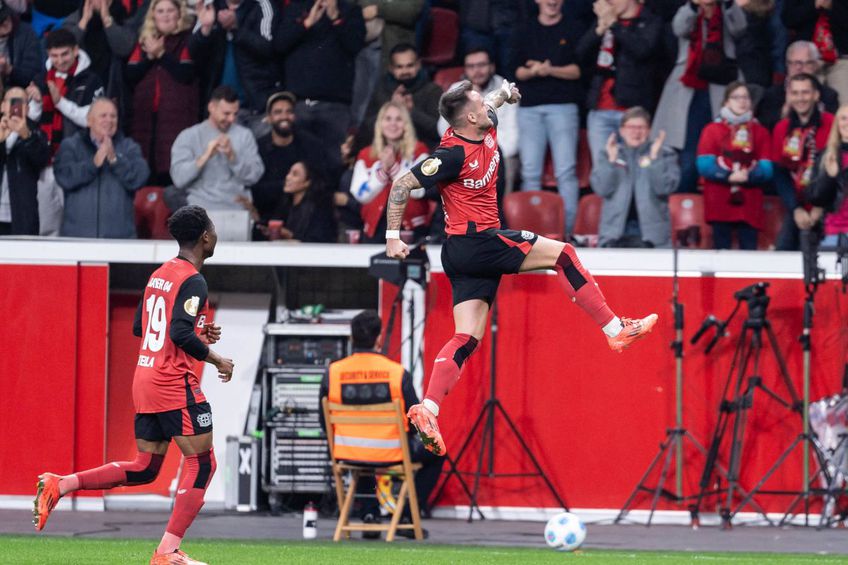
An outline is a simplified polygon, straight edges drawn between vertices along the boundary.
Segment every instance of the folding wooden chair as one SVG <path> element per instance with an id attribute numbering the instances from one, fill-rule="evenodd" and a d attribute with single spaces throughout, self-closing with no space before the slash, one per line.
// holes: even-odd
<path id="1" fill-rule="evenodd" d="M 421 464 L 411 462 L 409 448 L 404 423 L 405 416 L 397 399 L 390 403 L 366 405 L 352 405 L 332 403 L 325 397 L 322 402 L 327 428 L 327 436 L 330 452 L 332 468 L 339 506 L 339 516 L 333 540 L 338 542 L 343 536 L 349 540 L 351 531 L 387 531 L 386 542 L 392 542 L 398 529 L 413 529 L 416 541 L 423 539 L 417 496 L 414 481 L 414 472 L 421 468 Z M 342 424 L 361 426 L 390 424 L 396 422 L 402 453 L 402 460 L 396 463 L 379 463 L 342 460 L 337 459 L 335 453 L 335 425 Z M 350 513 L 352 509 L 358 481 L 362 475 L 378 476 L 387 475 L 401 479 L 401 485 L 395 509 L 389 524 L 378 524 L 350 523 Z M 399 522 L 408 498 L 412 524 L 400 524 Z M 345 493 L 343 474 L 350 473 L 350 480 Z M 390 416 L 385 413 L 394 412 Z"/>

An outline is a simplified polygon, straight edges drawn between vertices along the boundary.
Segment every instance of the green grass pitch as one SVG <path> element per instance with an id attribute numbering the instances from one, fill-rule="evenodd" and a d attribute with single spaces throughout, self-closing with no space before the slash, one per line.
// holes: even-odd
<path id="1" fill-rule="evenodd" d="M 212 565 L 258 565 L 262 564 L 309 565 L 329 564 L 336 565 L 373 565 L 508 564 L 583 564 L 590 565 L 667 564 L 688 563 L 748 565 L 781 564 L 846 564 L 846 556 L 748 553 L 711 553 L 613 551 L 589 549 L 571 553 L 562 553 L 542 547 L 538 548 L 455 546 L 430 544 L 370 542 L 353 541 L 344 543 L 320 542 L 292 542 L 194 539 L 185 541 L 183 548 L 193 558 L 205 561 Z M 22 565 L 147 564 L 158 540 L 82 539 L 60 537 L 0 536 L 0 563 Z"/>

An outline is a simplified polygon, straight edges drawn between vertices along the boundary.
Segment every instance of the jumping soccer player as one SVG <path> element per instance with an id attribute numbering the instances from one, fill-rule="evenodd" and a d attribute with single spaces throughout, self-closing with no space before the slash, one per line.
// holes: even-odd
<path id="1" fill-rule="evenodd" d="M 172 438 L 184 455 L 184 465 L 171 517 L 162 539 L 149 564 L 205 565 L 190 558 L 179 549 L 182 538 L 203 505 L 205 492 L 216 469 L 213 447 L 211 409 L 200 387 L 198 375 L 194 373 L 195 359 L 215 365 L 222 381 L 227 382 L 232 378 L 233 362 L 208 348 L 220 339 L 222 328 L 206 320 L 207 304 L 207 282 L 199 272 L 205 260 L 213 255 L 217 240 L 215 228 L 204 209 L 198 206 L 185 206 L 176 211 L 168 221 L 169 231 L 179 244 L 179 255 L 161 266 L 151 275 L 135 317 L 133 333 L 142 339 L 133 384 L 133 398 L 135 409 L 135 435 L 138 452 L 134 461 L 109 463 L 101 467 L 65 476 L 46 473 L 39 476 L 33 521 L 37 530 L 43 530 L 50 513 L 62 496 L 75 491 L 109 489 L 123 485 L 135 486 L 153 482 L 157 476 Z"/>
<path id="2" fill-rule="evenodd" d="M 440 404 L 458 380 L 463 363 L 473 353 L 484 333 L 487 316 L 502 275 L 544 269 L 554 269 L 559 272 L 568 296 L 592 317 L 606 335 L 610 347 L 618 353 L 652 330 L 657 320 L 656 313 L 641 319 L 619 318 L 613 313 L 591 275 L 581 264 L 572 245 L 542 237 L 528 231 L 501 230 L 496 197 L 496 181 L 499 163 L 495 112 L 504 102 L 515 103 L 521 98 L 518 89 L 505 80 L 501 88 L 483 97 L 472 89 L 470 81 L 464 81 L 440 96 L 439 112 L 450 125 L 434 153 L 397 180 L 391 190 L 387 212 L 386 251 L 389 257 L 404 259 L 409 253 L 408 246 L 399 239 L 399 230 L 411 189 L 438 185 L 445 211 L 447 239 L 441 250 L 442 264 L 452 286 L 456 333 L 437 355 L 424 401 L 408 409 L 408 416 L 419 432 L 426 447 L 436 454 L 445 455 L 446 447 L 437 423 Z"/>

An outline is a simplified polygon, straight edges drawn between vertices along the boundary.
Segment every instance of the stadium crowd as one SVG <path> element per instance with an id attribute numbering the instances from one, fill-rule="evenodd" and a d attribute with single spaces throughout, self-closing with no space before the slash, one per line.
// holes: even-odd
<path id="1" fill-rule="evenodd" d="M 598 243 L 610 247 L 668 247 L 674 239 L 668 199 L 672 193 L 701 193 L 714 247 L 755 249 L 768 221 L 763 201 L 776 194 L 786 210 L 775 248 L 798 249 L 800 230 L 821 230 L 831 244 L 848 226 L 848 26 L 848 3 L 841 0 L 320 0 L 4 0 L 0 7 L 0 76 L 4 92 L 0 122 L 0 234 L 114 238 L 145 237 L 136 230 L 137 191 L 154 186 L 170 210 L 187 203 L 251 218 L 253 240 L 286 239 L 314 242 L 383 242 L 388 191 L 394 180 L 434 150 L 448 125 L 438 115 L 439 96 L 455 81 L 468 79 L 481 93 L 497 87 L 504 78 L 515 82 L 523 95 L 519 104 L 499 108 L 499 199 L 512 192 L 554 188 L 562 198 L 565 239 L 574 238 L 580 197 L 592 192 L 602 200 Z M 437 192 L 421 190 L 408 205 L 403 227 L 413 237 L 443 238 L 444 219 Z M 430 56 L 453 21 L 459 21 L 453 60 L 434 61 Z M 581 160 L 592 163 L 587 183 L 581 183 Z M 578 149 L 582 134 L 589 141 L 586 156 Z"/>

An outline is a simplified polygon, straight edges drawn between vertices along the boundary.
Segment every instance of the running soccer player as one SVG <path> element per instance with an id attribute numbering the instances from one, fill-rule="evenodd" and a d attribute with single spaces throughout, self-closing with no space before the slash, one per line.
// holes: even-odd
<path id="1" fill-rule="evenodd" d="M 613 313 L 591 275 L 581 264 L 571 244 L 544 238 L 530 231 L 501 230 L 496 197 L 496 181 L 500 158 L 497 150 L 496 111 L 504 102 L 515 103 L 521 98 L 518 89 L 505 80 L 501 88 L 483 97 L 472 89 L 470 81 L 464 81 L 441 96 L 438 109 L 450 126 L 434 153 L 393 183 L 387 211 L 386 252 L 389 257 L 404 259 L 409 253 L 408 246 L 398 238 L 401 221 L 411 190 L 438 185 L 445 211 L 447 239 L 441 250 L 442 265 L 452 285 L 455 334 L 436 356 L 428 388 L 422 403 L 409 407 L 408 416 L 417 429 L 426 447 L 436 454 L 445 455 L 446 449 L 437 421 L 441 402 L 458 380 L 463 364 L 476 348 L 484 333 L 487 316 L 502 275 L 544 269 L 554 269 L 559 272 L 568 296 L 593 318 L 606 335 L 610 347 L 618 353 L 652 330 L 657 320 L 656 313 L 641 319 L 620 318 Z"/>
<path id="2" fill-rule="evenodd" d="M 135 317 L 133 333 L 142 339 L 133 384 L 137 454 L 134 461 L 109 463 L 100 467 L 64 476 L 48 473 L 40 474 L 33 512 L 36 531 L 43 529 L 51 512 L 61 497 L 74 491 L 110 489 L 122 485 L 135 486 L 152 482 L 157 476 L 172 438 L 184 455 L 184 465 L 171 516 L 162 539 L 149 564 L 205 565 L 190 558 L 179 549 L 182 538 L 203 505 L 205 492 L 216 469 L 212 437 L 212 414 L 194 371 L 195 359 L 215 365 L 223 383 L 232 378 L 233 361 L 222 357 L 208 347 L 220 339 L 221 327 L 206 319 L 207 307 L 207 282 L 199 272 L 205 260 L 213 255 L 217 240 L 215 227 L 204 209 L 198 206 L 185 206 L 176 211 L 168 221 L 168 229 L 179 245 L 179 254 L 158 268 L 150 277 Z"/>

